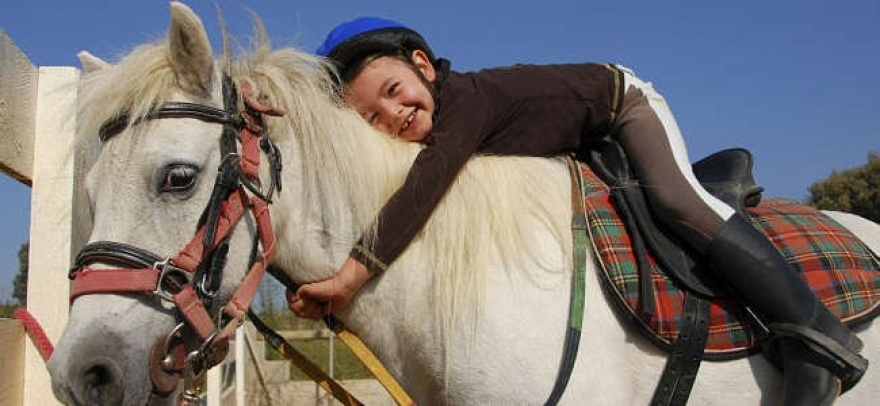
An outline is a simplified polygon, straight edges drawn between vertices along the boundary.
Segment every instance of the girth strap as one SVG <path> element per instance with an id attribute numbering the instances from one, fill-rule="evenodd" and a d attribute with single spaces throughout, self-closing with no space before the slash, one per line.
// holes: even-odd
<path id="1" fill-rule="evenodd" d="M 651 402 L 653 406 L 670 405 L 685 405 L 689 397 L 703 357 L 710 321 L 710 302 L 692 292 L 688 292 L 685 297 L 682 312 L 682 326 L 679 334 L 673 346 Z"/>
<path id="2" fill-rule="evenodd" d="M 573 261 L 574 270 L 572 278 L 569 318 L 560 366 L 554 386 L 544 406 L 556 405 L 564 393 L 570 378 L 578 352 L 582 329 L 585 289 L 586 259 L 586 253 L 588 249 L 587 223 L 584 202 L 582 197 L 583 191 L 583 182 L 581 178 L 581 173 L 574 160 L 569 157 L 566 161 L 571 179 L 572 221 L 573 253 Z"/>

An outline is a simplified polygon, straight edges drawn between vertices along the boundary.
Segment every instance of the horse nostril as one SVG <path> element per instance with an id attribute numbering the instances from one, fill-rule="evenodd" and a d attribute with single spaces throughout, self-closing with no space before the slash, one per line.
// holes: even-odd
<path id="1" fill-rule="evenodd" d="M 96 400 L 100 398 L 101 391 L 111 382 L 111 376 L 108 370 L 102 366 L 94 366 L 86 371 L 84 375 L 84 384 L 89 393 L 89 397 Z"/>
<path id="2" fill-rule="evenodd" d="M 121 381 L 122 375 L 113 372 L 119 368 L 103 363 L 98 363 L 89 367 L 83 372 L 81 383 L 79 390 L 81 399 L 87 404 L 98 404 L 102 405 L 115 404 L 121 404 L 123 395 L 123 386 Z"/>
<path id="3" fill-rule="evenodd" d="M 92 386 L 101 386 L 109 382 L 110 378 L 110 374 L 108 370 L 102 366 L 95 366 L 87 370 L 85 374 L 85 384 Z"/>

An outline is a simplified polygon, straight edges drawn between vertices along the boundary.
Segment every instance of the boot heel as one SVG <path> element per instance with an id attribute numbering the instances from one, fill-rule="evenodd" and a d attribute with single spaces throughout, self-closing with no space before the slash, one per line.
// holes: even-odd
<path id="1" fill-rule="evenodd" d="M 766 343 L 773 348 L 775 340 L 789 341 L 798 340 L 803 353 L 809 352 L 812 356 L 806 357 L 812 359 L 811 364 L 824 368 L 840 379 L 842 394 L 858 383 L 868 368 L 868 360 L 858 354 L 864 344 L 853 333 L 846 346 L 842 345 L 837 341 L 818 331 L 807 327 L 786 323 L 773 323 L 768 326 L 772 332 L 770 342 Z M 783 356 L 783 365 L 791 361 Z"/>

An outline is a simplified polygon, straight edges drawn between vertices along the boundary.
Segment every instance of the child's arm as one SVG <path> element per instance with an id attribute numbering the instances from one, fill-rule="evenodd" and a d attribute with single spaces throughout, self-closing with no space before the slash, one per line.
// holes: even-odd
<path id="1" fill-rule="evenodd" d="M 347 306 L 362 285 L 374 275 L 383 272 L 409 244 L 414 236 L 422 227 L 472 152 L 468 150 L 450 152 L 436 146 L 429 146 L 421 151 L 402 186 L 383 207 L 376 222 L 378 243 L 371 251 L 369 242 L 359 241 L 336 275 L 328 280 L 303 285 L 294 296 L 288 298 L 291 310 L 300 317 L 318 319 L 332 311 L 337 311 Z M 461 142 L 454 145 L 461 148 Z"/>

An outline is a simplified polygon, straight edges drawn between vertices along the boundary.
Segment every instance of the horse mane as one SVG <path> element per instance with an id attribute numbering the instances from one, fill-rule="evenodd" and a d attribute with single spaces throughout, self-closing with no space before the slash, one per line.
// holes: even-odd
<path id="1" fill-rule="evenodd" d="M 372 129 L 357 113 L 346 107 L 334 91 L 333 71 L 325 60 L 290 47 L 273 49 L 258 18 L 254 17 L 255 34 L 248 47 L 232 55 L 226 46 L 216 68 L 232 77 L 236 83 L 250 82 L 263 102 L 284 109 L 286 116 L 265 118 L 274 141 L 298 152 L 296 161 L 285 157 L 285 168 L 297 166 L 305 188 L 295 193 L 301 206 L 325 208 L 319 221 L 326 231 L 342 230 L 343 235 L 330 235 L 331 243 L 346 251 L 361 234 L 368 233 L 379 209 L 403 181 L 420 145 L 394 140 Z M 431 217 L 423 231 L 387 272 L 430 272 L 435 315 L 448 336 L 458 326 L 475 325 L 485 287 L 485 269 L 496 265 L 523 272 L 538 285 L 556 286 L 563 281 L 558 261 L 549 265 L 540 259 L 547 257 L 533 232 L 536 226 L 545 227 L 563 251 L 564 258 L 569 258 L 568 218 L 558 213 L 568 213 L 567 177 L 558 177 L 559 163 L 547 159 L 516 157 L 480 156 L 470 160 Z M 143 118 L 153 108 L 168 100 L 178 87 L 169 60 L 167 39 L 138 46 L 110 67 L 84 75 L 77 130 L 81 141 L 95 143 L 101 124 L 121 113 Z M 280 264 L 284 269 L 302 264 Z"/>
<path id="2" fill-rule="evenodd" d="M 534 224 L 523 220 L 528 215 L 550 230 L 556 242 L 568 241 L 568 218 L 558 213 L 568 213 L 570 201 L 566 197 L 568 178 L 564 177 L 553 183 L 555 165 L 543 158 L 483 156 L 471 160 L 434 212 L 423 230 L 386 272 L 420 272 L 406 277 L 432 277 L 434 312 L 447 334 L 459 327 L 475 324 L 484 288 L 484 270 L 496 266 L 522 270 L 539 285 L 558 286 L 565 267 L 541 262 L 547 253 L 528 248 L 541 246 L 531 241 Z M 291 138 L 278 141 L 293 141 L 300 153 L 297 157 L 306 184 L 300 207 L 323 207 L 327 230 L 337 230 L 346 223 L 356 226 L 335 239 L 347 253 L 355 239 L 371 230 L 377 212 L 402 183 L 421 145 L 392 139 L 372 129 L 356 112 L 350 109 L 335 95 L 332 73 L 324 60 L 293 48 L 272 50 L 266 38 L 258 42 L 248 58 L 236 60 L 233 77 L 252 81 L 269 102 L 286 110 L 287 116 L 275 122 L 272 133 Z"/>

